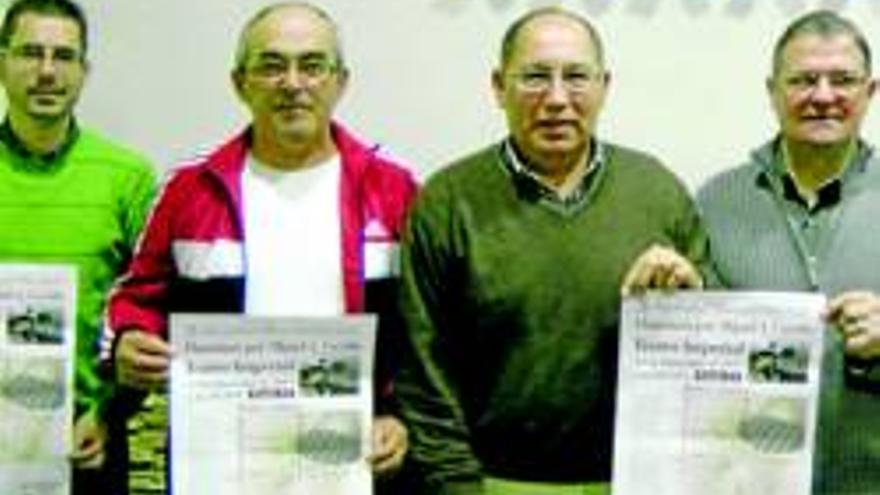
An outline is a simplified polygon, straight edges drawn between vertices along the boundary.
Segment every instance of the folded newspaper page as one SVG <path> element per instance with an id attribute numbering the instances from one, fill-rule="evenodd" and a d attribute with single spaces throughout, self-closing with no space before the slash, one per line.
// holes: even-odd
<path id="1" fill-rule="evenodd" d="M 222 315 L 172 315 L 171 339 L 175 354 L 172 362 L 170 391 L 172 491 L 175 495 L 277 494 L 366 495 L 372 493 L 372 476 L 365 458 L 370 450 L 373 390 L 372 383 L 375 317 L 365 316 L 330 318 L 256 318 Z"/>
<path id="2" fill-rule="evenodd" d="M 653 294 L 625 299 L 622 306 L 613 484 L 613 495 L 752 495 L 765 494 L 810 495 L 812 462 L 824 325 L 820 316 L 825 303 L 823 296 L 808 294 L 736 292 L 682 292 L 671 295 Z"/>
<path id="3" fill-rule="evenodd" d="M 76 276 L 74 268 L 57 265 L 24 265 L 0 264 L 0 405 L 0 493 L 7 495 L 58 495 L 70 493 L 70 462 L 74 387 L 73 368 L 76 316 Z"/>

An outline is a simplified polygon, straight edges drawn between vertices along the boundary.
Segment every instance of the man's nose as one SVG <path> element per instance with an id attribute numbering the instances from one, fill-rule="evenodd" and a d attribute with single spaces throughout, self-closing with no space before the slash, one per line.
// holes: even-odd
<path id="1" fill-rule="evenodd" d="M 811 99 L 815 101 L 830 102 L 834 100 L 837 94 L 837 89 L 832 83 L 829 77 L 825 76 L 821 76 L 816 81 L 811 92 Z"/>
<path id="2" fill-rule="evenodd" d="M 293 88 L 299 88 L 307 86 L 309 83 L 308 77 L 298 68 L 296 64 L 291 63 L 284 72 L 281 78 L 281 82 L 284 87 Z"/>
<path id="3" fill-rule="evenodd" d="M 549 85 L 545 96 L 545 100 L 548 104 L 561 106 L 566 104 L 570 98 L 570 94 L 563 77 L 552 77 L 549 81 Z"/>
<path id="4" fill-rule="evenodd" d="M 57 71 L 57 64 L 51 52 L 47 52 L 39 59 L 37 68 L 38 72 L 41 76 L 54 75 Z"/>

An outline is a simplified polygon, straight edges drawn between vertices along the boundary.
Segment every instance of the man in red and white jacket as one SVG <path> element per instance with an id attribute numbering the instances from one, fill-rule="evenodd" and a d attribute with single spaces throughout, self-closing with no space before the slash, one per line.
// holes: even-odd
<path id="1" fill-rule="evenodd" d="M 251 315 L 296 315 L 325 316 L 364 312 L 379 312 L 377 416 L 373 427 L 374 451 L 370 458 L 375 474 L 398 470 L 407 450 L 406 428 L 391 412 L 388 404 L 397 328 L 396 303 L 396 248 L 405 213 L 417 189 L 411 174 L 359 140 L 330 117 L 345 88 L 348 75 L 334 22 L 321 10 L 308 4 L 288 3 L 265 7 L 246 24 L 240 38 L 232 80 L 237 92 L 252 114 L 252 125 L 204 159 L 176 171 L 165 186 L 153 210 L 128 271 L 111 294 L 103 355 L 121 385 L 139 390 L 156 390 L 166 386 L 171 350 L 167 342 L 167 315 L 172 312 L 239 312 Z"/>

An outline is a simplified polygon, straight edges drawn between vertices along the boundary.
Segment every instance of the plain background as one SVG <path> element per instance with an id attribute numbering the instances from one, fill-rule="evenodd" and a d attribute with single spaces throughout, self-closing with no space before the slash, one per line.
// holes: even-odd
<path id="1" fill-rule="evenodd" d="M 603 138 L 653 152 L 694 188 L 711 174 L 740 163 L 750 149 L 771 137 L 776 127 L 763 82 L 769 70 L 773 43 L 790 20 L 812 8 L 835 8 L 857 23 L 880 52 L 880 0 L 579 0 L 565 1 L 505 0 L 317 0 L 341 25 L 344 47 L 353 77 L 337 113 L 342 120 L 411 165 L 421 179 L 453 159 L 504 136 L 504 119 L 493 98 L 489 79 L 504 31 L 512 20 L 533 7 L 555 4 L 583 13 L 596 23 L 606 45 L 613 83 L 598 131 Z M 143 152 L 162 169 L 210 149 L 247 122 L 247 115 L 230 87 L 229 74 L 239 29 L 255 11 L 272 1 L 255 0 L 81 0 L 89 18 L 91 71 L 78 111 L 80 121 Z M 875 97 L 863 133 L 870 140 L 880 143 L 880 110 Z"/>

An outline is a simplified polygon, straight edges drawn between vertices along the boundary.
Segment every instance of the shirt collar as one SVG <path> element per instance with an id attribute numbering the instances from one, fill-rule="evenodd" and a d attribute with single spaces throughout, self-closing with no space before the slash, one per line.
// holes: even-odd
<path id="1" fill-rule="evenodd" d="M 587 169 L 578 186 L 572 194 L 566 197 L 560 197 L 554 189 L 546 185 L 539 177 L 526 163 L 525 159 L 517 149 L 511 139 L 507 138 L 501 145 L 501 163 L 513 179 L 519 193 L 531 198 L 543 200 L 564 207 L 579 206 L 586 201 L 595 179 L 603 168 L 606 161 L 606 146 L 600 141 L 594 138 L 591 143 L 591 154 L 588 160 Z"/>
<path id="2" fill-rule="evenodd" d="M 54 163 L 64 156 L 72 147 L 79 135 L 80 131 L 75 119 L 71 119 L 67 134 L 65 138 L 57 149 L 45 154 L 37 154 L 30 151 L 19 137 L 15 134 L 8 117 L 0 125 L 0 141 L 12 152 L 16 155 L 21 158 L 32 160 L 37 160 L 44 164 L 50 164 Z"/>
<path id="3" fill-rule="evenodd" d="M 795 182 L 786 168 L 781 151 L 781 138 L 777 136 L 774 140 L 767 143 L 754 152 L 753 157 L 760 165 L 757 174 L 756 181 L 759 186 L 769 188 L 773 190 L 787 200 L 799 203 L 806 207 L 806 203 L 797 190 Z M 862 140 L 858 140 L 856 151 L 842 174 L 823 185 L 817 192 L 817 201 L 811 210 L 815 210 L 835 205 L 840 201 L 846 185 L 855 181 L 864 174 L 874 152 L 874 148 Z"/>

